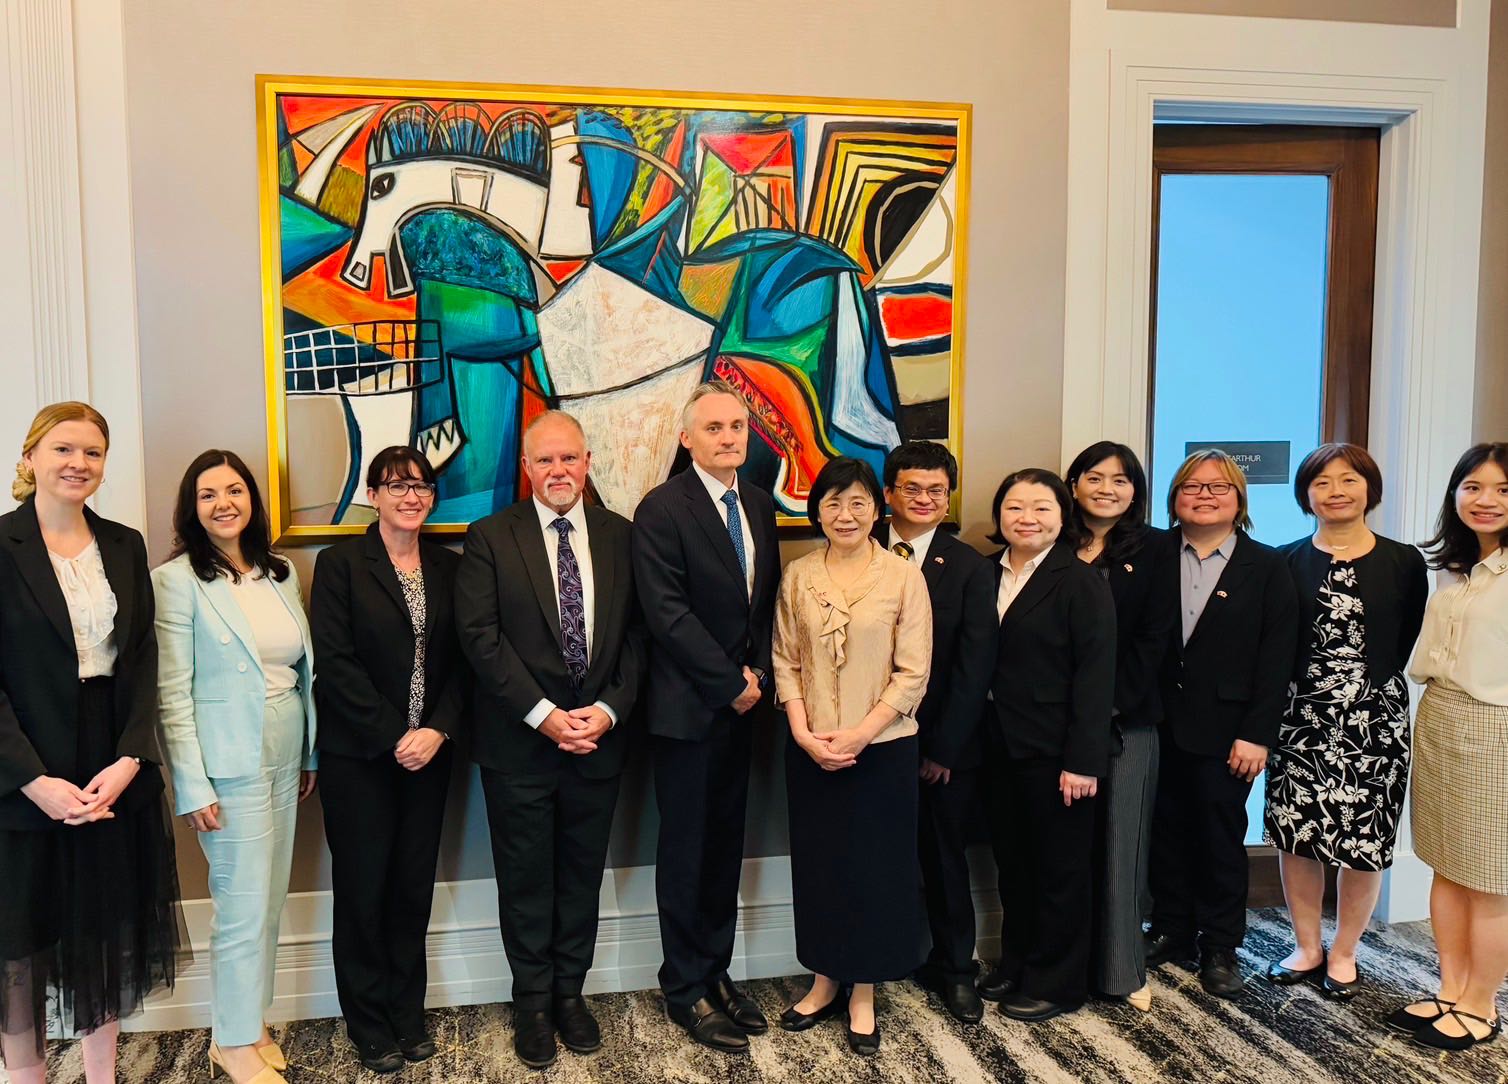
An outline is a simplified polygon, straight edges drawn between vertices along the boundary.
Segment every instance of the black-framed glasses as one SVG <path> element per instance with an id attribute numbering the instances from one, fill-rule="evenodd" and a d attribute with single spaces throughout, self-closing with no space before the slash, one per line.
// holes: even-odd
<path id="1" fill-rule="evenodd" d="M 1186 496 L 1198 496 L 1202 491 L 1206 491 L 1213 496 L 1226 496 L 1236 489 L 1235 484 L 1227 481 L 1205 482 L 1186 481 L 1179 486 L 1179 491 Z"/>
<path id="2" fill-rule="evenodd" d="M 396 480 L 384 483 L 383 487 L 389 496 L 400 499 L 408 495 L 411 491 L 420 498 L 428 498 L 434 494 L 435 488 L 432 484 L 425 482 L 413 482 Z"/>
<path id="3" fill-rule="evenodd" d="M 946 499 L 950 493 L 948 487 L 941 485 L 925 487 L 910 483 L 900 486 L 900 493 L 907 499 L 914 500 L 924 496 L 934 501 L 940 501 Z"/>

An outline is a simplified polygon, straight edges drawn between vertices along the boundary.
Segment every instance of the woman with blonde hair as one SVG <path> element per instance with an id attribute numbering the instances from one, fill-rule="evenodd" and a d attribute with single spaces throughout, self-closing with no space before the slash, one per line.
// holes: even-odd
<path id="1" fill-rule="evenodd" d="M 41 409 L 26 435 L 12 493 L 21 506 L 0 518 L 0 886 L 0 1048 L 11 1084 L 43 1084 L 49 987 L 55 990 L 64 1025 L 81 1033 L 85 1078 L 91 1084 L 113 1083 L 120 1017 L 135 1012 L 149 993 L 173 982 L 180 929 L 176 872 L 155 734 L 157 665 L 153 601 L 141 534 L 98 516 L 84 503 L 101 485 L 109 442 L 106 419 L 84 402 L 63 402 Z"/>

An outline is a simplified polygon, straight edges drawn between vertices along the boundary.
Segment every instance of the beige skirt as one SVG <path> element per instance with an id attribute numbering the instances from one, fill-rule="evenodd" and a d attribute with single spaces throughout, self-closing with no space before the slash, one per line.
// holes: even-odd
<path id="1" fill-rule="evenodd" d="M 1465 887 L 1495 895 L 1508 895 L 1508 707 L 1484 703 L 1461 691 L 1430 682 L 1420 703 L 1415 724 L 1411 819 L 1415 854 L 1440 875 Z"/>

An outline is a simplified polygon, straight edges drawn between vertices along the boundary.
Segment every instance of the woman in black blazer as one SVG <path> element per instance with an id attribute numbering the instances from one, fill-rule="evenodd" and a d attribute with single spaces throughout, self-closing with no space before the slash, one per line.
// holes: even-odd
<path id="1" fill-rule="evenodd" d="M 1157 589 L 1178 600 L 1179 611 L 1160 679 L 1164 718 L 1150 867 L 1150 885 L 1154 903 L 1146 946 L 1148 967 L 1199 953 L 1201 985 L 1214 996 L 1234 997 L 1245 987 L 1235 955 L 1244 938 L 1248 886 L 1246 802 L 1253 782 L 1264 769 L 1288 703 L 1287 691 L 1297 640 L 1297 600 L 1284 555 L 1251 539 L 1245 480 L 1241 467 L 1223 451 L 1207 450 L 1190 455 L 1175 473 L 1167 498 L 1177 549 Z"/>
<path id="2" fill-rule="evenodd" d="M 424 1022 L 425 945 L 454 739 L 461 738 L 464 718 L 464 667 L 452 614 L 457 553 L 419 536 L 435 500 L 435 472 L 426 458 L 410 447 L 394 446 L 377 453 L 368 470 L 368 498 L 379 516 L 363 535 L 327 548 L 318 557 L 312 588 L 310 622 L 315 654 L 322 801 L 332 862 L 333 914 L 332 949 L 339 997 L 350 1038 L 364 1067 L 386 1073 L 435 1053 Z"/>
<path id="3" fill-rule="evenodd" d="M 1110 590 L 1101 575 L 1074 556 L 1080 541 L 1067 488 L 1052 471 L 1030 468 L 1008 475 L 995 494 L 995 540 L 1007 545 L 997 557 L 998 652 L 985 728 L 991 784 L 991 829 L 1002 903 L 1001 960 L 980 986 L 1000 996 L 1000 1011 L 1016 1019 L 1036 1022 L 1079 1008 L 1088 995 L 1093 884 L 1092 855 L 1096 791 L 1108 767 L 1116 658 L 1115 608 Z"/>
<path id="4" fill-rule="evenodd" d="M 0 892 L 0 1049 L 11 1082 L 37 1084 L 45 1080 L 48 989 L 53 988 L 66 1026 L 84 1033 L 81 1046 L 88 1081 L 113 1081 L 119 1017 L 136 1011 L 147 994 L 173 982 L 181 921 L 172 837 L 167 819 L 155 732 L 157 679 L 154 601 L 141 534 L 99 517 L 83 503 L 101 484 L 109 439 L 105 419 L 85 403 L 65 402 L 42 408 L 28 431 L 12 491 L 21 506 L 0 518 Z"/>
<path id="5" fill-rule="evenodd" d="M 1425 561 L 1418 549 L 1374 534 L 1364 519 L 1382 500 L 1382 476 L 1376 462 L 1363 447 L 1328 442 L 1306 456 L 1295 474 L 1294 493 L 1300 509 L 1317 518 L 1317 531 L 1282 548 L 1298 590 L 1300 646 L 1293 675 L 1292 700 L 1266 773 L 1266 840 L 1278 848 L 1285 897 L 1295 933 L 1296 950 L 1268 965 L 1267 979 L 1283 986 L 1314 979 L 1332 999 L 1349 1000 L 1361 985 L 1354 953 L 1379 899 L 1383 870 L 1389 868 L 1408 781 L 1410 704 L 1404 670 L 1422 626 L 1429 590 Z M 1337 932 L 1327 956 L 1322 940 L 1321 917 L 1327 866 L 1337 869 Z"/>
<path id="6" fill-rule="evenodd" d="M 1151 991 L 1146 979 L 1142 930 L 1147 895 L 1152 813 L 1157 784 L 1161 706 L 1157 683 L 1170 632 L 1177 618 L 1176 600 L 1167 592 L 1152 589 L 1169 553 L 1169 534 L 1147 524 L 1149 505 L 1145 472 L 1134 452 L 1123 444 L 1101 440 L 1082 451 L 1068 468 L 1066 479 L 1075 499 L 1075 520 L 1083 538 L 1077 556 L 1106 578 L 1115 602 L 1117 635 L 1113 742 L 1108 772 L 1097 795 L 1095 931 L 1093 953 L 1094 986 L 1100 994 L 1123 998 L 1143 1012 L 1151 1008 Z"/>

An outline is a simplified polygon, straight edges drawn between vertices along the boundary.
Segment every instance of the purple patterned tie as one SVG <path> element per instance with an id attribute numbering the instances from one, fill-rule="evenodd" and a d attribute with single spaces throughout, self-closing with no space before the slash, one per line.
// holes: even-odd
<path id="1" fill-rule="evenodd" d="M 574 689 L 579 692 L 588 668 L 583 585 L 580 570 L 568 536 L 573 526 L 565 517 L 553 521 L 551 525 L 558 533 L 557 572 L 563 655 Z"/>

